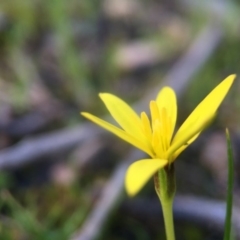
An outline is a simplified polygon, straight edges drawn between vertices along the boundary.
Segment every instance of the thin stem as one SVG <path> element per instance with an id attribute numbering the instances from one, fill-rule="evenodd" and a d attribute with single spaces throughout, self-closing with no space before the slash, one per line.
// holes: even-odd
<path id="1" fill-rule="evenodd" d="M 161 203 L 162 207 L 163 214 L 167 239 L 168 240 L 175 240 L 174 226 L 173 217 L 173 213 L 172 209 L 174 197 L 175 195 L 176 185 L 175 180 L 174 165 L 172 164 L 162 169 L 161 169 L 155 174 L 154 179 L 155 189 Z"/>
<path id="2" fill-rule="evenodd" d="M 168 201 L 164 202 L 163 199 L 161 202 L 162 206 L 163 216 L 164 218 L 165 228 L 167 239 L 168 240 L 175 240 L 174 225 L 173 217 L 172 204 L 173 206 L 172 201 Z"/>
<path id="3" fill-rule="evenodd" d="M 226 129 L 226 135 L 228 151 L 228 178 L 227 195 L 226 214 L 225 221 L 224 236 L 224 240 L 228 240 L 232 239 L 231 236 L 231 227 L 232 229 L 231 222 L 232 217 L 233 199 L 233 194 L 234 176 L 234 160 L 232 146 L 228 129 Z"/>

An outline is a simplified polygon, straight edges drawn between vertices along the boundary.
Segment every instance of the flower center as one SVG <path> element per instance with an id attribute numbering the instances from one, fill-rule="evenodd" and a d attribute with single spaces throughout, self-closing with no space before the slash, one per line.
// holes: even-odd
<path id="1" fill-rule="evenodd" d="M 150 103 L 151 123 L 146 113 L 144 112 L 141 113 L 141 119 L 143 128 L 143 132 L 147 139 L 149 146 L 151 149 L 155 158 L 168 159 L 168 155 L 167 152 L 170 146 L 172 134 L 171 127 L 172 127 L 170 118 L 166 108 L 164 107 L 163 106 L 160 110 L 159 108 L 156 102 L 157 101 L 151 101 Z"/>

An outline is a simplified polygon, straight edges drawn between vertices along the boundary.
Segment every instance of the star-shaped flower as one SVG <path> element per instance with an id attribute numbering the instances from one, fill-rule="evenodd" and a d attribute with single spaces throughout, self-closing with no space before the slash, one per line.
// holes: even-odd
<path id="1" fill-rule="evenodd" d="M 151 119 L 149 119 L 146 113 L 142 112 L 139 116 L 129 105 L 119 98 L 114 95 L 107 93 L 100 93 L 99 95 L 112 116 L 120 126 L 121 128 L 115 126 L 91 114 L 83 112 L 82 115 L 97 124 L 118 136 L 127 142 L 147 153 L 151 157 L 139 160 L 130 165 L 126 173 L 125 184 L 128 194 L 132 196 L 136 194 L 157 171 L 167 165 L 172 163 L 181 152 L 194 141 L 214 117 L 219 106 L 229 90 L 236 76 L 231 74 L 209 93 L 205 98 L 194 110 L 174 135 L 177 116 L 177 102 L 175 92 L 169 87 L 165 87 L 158 93 L 156 100 L 150 101 L 150 111 Z"/>

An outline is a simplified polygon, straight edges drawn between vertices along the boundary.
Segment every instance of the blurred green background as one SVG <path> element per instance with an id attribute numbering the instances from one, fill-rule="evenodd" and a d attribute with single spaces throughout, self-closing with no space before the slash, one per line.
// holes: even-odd
<path id="1" fill-rule="evenodd" d="M 183 121 L 200 100 L 223 79 L 230 74 L 239 72 L 240 56 L 239 52 L 240 40 L 239 1 L 185 1 L 105 0 L 101 1 L 91 0 L 2 0 L 0 5 L 0 163 L 3 159 L 6 149 L 10 151 L 24 142 L 66 129 L 85 126 L 86 122 L 78 113 L 84 110 L 98 116 L 106 115 L 107 111 L 98 97 L 98 92 L 112 92 L 131 104 L 141 100 L 149 90 L 154 89 L 188 50 L 191 45 L 204 29 L 214 25 L 221 33 L 214 49 L 201 68 L 196 69 L 196 74 L 192 75 L 187 86 L 179 100 L 179 124 Z M 40 239 L 70 239 L 73 234 L 80 229 L 94 207 L 113 171 L 127 154 L 130 147 L 114 137 L 107 134 L 101 138 L 98 136 L 65 151 L 38 158 L 33 161 L 0 168 L 0 240 Z M 188 194 L 222 200 L 225 198 L 226 165 L 219 149 L 225 149 L 224 128 L 229 126 L 237 145 L 239 137 L 239 95 L 240 85 L 237 79 L 213 124 L 193 146 L 182 155 L 177 163 L 177 182 L 179 194 Z M 161 214 L 158 219 L 150 219 L 148 223 L 129 212 L 123 202 L 128 199 L 124 196 L 113 211 L 104 228 L 99 230 L 99 239 L 116 240 L 131 239 L 165 239 Z M 220 239 L 221 232 L 213 227 L 206 228 L 184 221 L 177 221 L 176 226 L 177 239 Z M 143 199 L 155 198 L 152 181 L 140 194 Z M 239 190 L 236 185 L 236 195 Z"/>

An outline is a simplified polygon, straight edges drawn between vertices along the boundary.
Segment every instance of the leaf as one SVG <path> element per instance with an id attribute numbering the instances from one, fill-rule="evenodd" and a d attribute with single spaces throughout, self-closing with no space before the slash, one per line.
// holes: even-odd
<path id="1" fill-rule="evenodd" d="M 233 191 L 234 173 L 234 161 L 232 147 L 230 139 L 230 137 L 228 129 L 226 129 L 226 136 L 228 152 L 228 176 L 227 195 L 226 214 L 225 220 L 224 235 L 224 240 L 230 240 L 231 238 L 231 225 L 232 211 L 233 195 Z"/>

